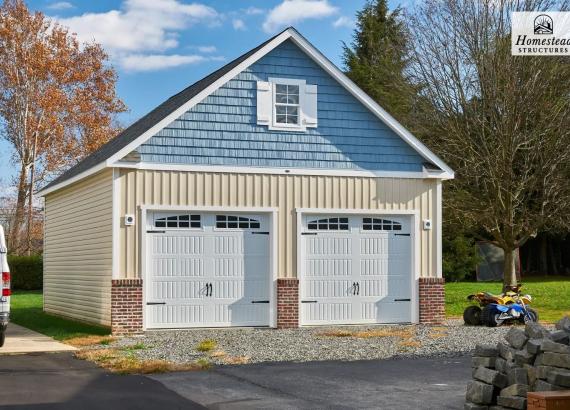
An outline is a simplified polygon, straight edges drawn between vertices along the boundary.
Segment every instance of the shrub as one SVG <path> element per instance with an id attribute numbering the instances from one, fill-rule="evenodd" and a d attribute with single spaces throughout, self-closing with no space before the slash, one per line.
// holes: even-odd
<path id="1" fill-rule="evenodd" d="M 474 278 L 477 264 L 481 261 L 475 245 L 474 240 L 459 235 L 452 238 L 443 238 L 442 245 L 443 260 L 442 263 L 443 275 L 447 281 L 457 281 Z"/>
<path id="2" fill-rule="evenodd" d="M 43 261 L 40 255 L 25 256 L 9 255 L 8 258 L 8 263 L 11 274 L 11 288 L 14 290 L 39 290 L 43 288 Z"/>

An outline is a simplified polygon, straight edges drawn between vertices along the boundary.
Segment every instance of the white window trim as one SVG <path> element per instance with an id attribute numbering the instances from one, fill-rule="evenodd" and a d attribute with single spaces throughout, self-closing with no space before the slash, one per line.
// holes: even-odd
<path id="1" fill-rule="evenodd" d="M 271 108 L 272 112 L 271 119 L 272 117 L 271 123 L 268 128 L 270 130 L 305 131 L 307 130 L 303 120 L 303 97 L 305 90 L 306 81 L 301 79 L 279 78 L 270 77 L 267 81 L 271 84 L 272 104 Z M 299 101 L 298 124 L 291 124 L 277 123 L 276 118 L 276 84 L 291 85 L 295 85 L 299 86 Z"/>

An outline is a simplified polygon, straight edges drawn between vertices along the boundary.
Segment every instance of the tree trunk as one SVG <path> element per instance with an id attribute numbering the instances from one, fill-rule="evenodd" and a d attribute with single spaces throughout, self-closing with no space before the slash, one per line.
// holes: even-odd
<path id="1" fill-rule="evenodd" d="M 28 167 L 23 164 L 21 164 L 18 187 L 17 202 L 10 234 L 11 242 L 10 246 L 13 253 L 19 253 L 20 247 L 20 238 L 22 227 L 24 220 L 25 206 L 27 189 Z"/>
<path id="2" fill-rule="evenodd" d="M 542 234 L 541 237 L 539 255 L 539 270 L 541 275 L 543 275 L 547 276 L 549 272 L 548 265 L 548 247 L 546 235 Z"/>
<path id="3" fill-rule="evenodd" d="M 33 194 L 35 182 L 34 180 L 35 176 L 35 162 L 31 165 L 30 179 L 28 193 L 28 205 L 27 228 L 27 255 L 30 256 L 32 252 L 32 239 L 33 217 Z"/>
<path id="4" fill-rule="evenodd" d="M 507 288 L 517 286 L 516 267 L 516 253 L 514 249 L 508 249 L 510 250 L 504 249 L 504 290 L 507 290 Z"/>

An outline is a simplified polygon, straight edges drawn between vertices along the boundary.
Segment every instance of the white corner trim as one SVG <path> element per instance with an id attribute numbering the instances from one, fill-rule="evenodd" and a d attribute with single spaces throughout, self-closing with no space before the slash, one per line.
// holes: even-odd
<path id="1" fill-rule="evenodd" d="M 347 176 L 376 178 L 380 177 L 385 178 L 398 178 L 421 179 L 429 178 L 436 179 L 448 179 L 448 174 L 444 173 L 429 173 L 424 170 L 423 172 L 403 171 L 378 171 L 342 169 L 295 168 L 252 167 L 243 166 L 239 167 L 233 166 L 203 165 L 171 164 L 149 163 L 132 163 L 119 161 L 113 164 L 112 167 L 145 170 L 200 172 L 236 173 L 251 174 L 301 175 L 318 176 Z"/>
<path id="2" fill-rule="evenodd" d="M 71 178 L 65 180 L 53 186 L 46 189 L 45 188 L 37 192 L 36 196 L 37 195 L 42 197 L 50 193 L 60 189 L 73 183 L 85 178 L 102 170 L 106 167 L 105 161 L 97 165 L 86 170 L 82 172 Z"/>
<path id="3" fill-rule="evenodd" d="M 436 239 L 436 277 L 441 278 L 443 277 L 442 266 L 442 183 L 440 179 L 436 183 Z"/>
<path id="4" fill-rule="evenodd" d="M 120 192 L 120 182 L 119 178 L 120 174 L 120 169 L 116 168 L 113 168 L 112 189 L 112 279 L 120 279 L 119 265 L 120 266 L 119 260 L 120 256 L 120 201 L 121 197 Z"/>

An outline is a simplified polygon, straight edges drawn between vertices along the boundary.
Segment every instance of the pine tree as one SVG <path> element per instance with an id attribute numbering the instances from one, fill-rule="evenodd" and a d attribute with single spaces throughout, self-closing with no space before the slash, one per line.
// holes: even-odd
<path id="1" fill-rule="evenodd" d="M 390 12 L 386 0 L 371 0 L 365 4 L 364 8 L 357 13 L 357 25 L 351 46 L 344 44 L 343 59 L 347 75 L 361 88 L 392 115 L 409 127 L 415 128 L 410 117 L 416 94 L 416 89 L 406 78 L 405 71 L 408 64 L 408 34 L 402 16 L 402 11 L 399 7 Z"/>

